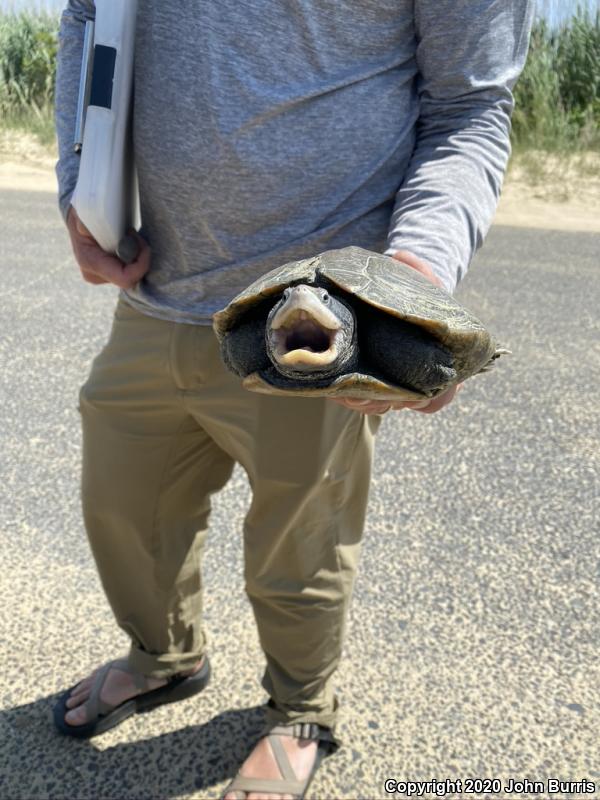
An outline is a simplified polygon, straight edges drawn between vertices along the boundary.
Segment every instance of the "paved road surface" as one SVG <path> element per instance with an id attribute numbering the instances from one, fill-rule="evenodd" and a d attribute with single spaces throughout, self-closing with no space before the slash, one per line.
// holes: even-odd
<path id="1" fill-rule="evenodd" d="M 347 745 L 322 767 L 308 795 L 312 798 L 383 798 L 385 778 L 421 780 L 470 778 L 594 780 L 600 790 L 600 582 L 599 502 L 600 427 L 597 389 L 600 378 L 600 236 L 495 228 L 458 294 L 515 352 L 490 375 L 473 379 L 455 404 L 434 418 L 410 412 L 387 414 L 380 435 L 361 572 L 356 587 L 343 664 L 336 678 L 344 711 L 339 733 Z M 240 469 L 215 504 L 206 562 L 206 616 L 215 679 L 203 696 L 135 718 L 90 744 L 61 739 L 53 732 L 49 714 L 56 694 L 98 663 L 122 653 L 126 640 L 113 624 L 89 555 L 79 515 L 78 484 L 80 441 L 76 392 L 109 329 L 114 289 L 88 286 L 79 279 L 51 195 L 4 192 L 0 197 L 2 426 L 0 499 L 3 565 L 0 596 L 3 619 L 0 684 L 0 796 L 5 800 L 20 798 L 213 798 L 234 773 L 260 724 L 262 658 L 243 588 L 240 531 L 250 492 Z"/>

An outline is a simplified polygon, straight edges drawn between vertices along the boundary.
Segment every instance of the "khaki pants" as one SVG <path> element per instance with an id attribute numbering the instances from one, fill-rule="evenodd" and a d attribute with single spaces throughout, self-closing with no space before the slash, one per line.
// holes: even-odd
<path id="1" fill-rule="evenodd" d="M 237 461 L 246 469 L 254 497 L 244 523 L 245 581 L 267 662 L 263 685 L 271 698 L 268 714 L 271 722 L 315 722 L 334 728 L 337 706 L 330 681 L 339 661 L 345 621 L 358 559 L 368 495 L 374 436 L 381 417 L 365 416 L 323 399 L 269 397 L 244 391 L 240 380 L 222 367 L 217 341 L 210 327 L 165 322 L 143 315 L 121 300 L 118 304 L 109 341 L 96 360 L 79 397 L 84 433 L 82 492 L 85 525 L 103 585 L 118 623 L 131 639 L 130 665 L 144 673 L 161 678 L 189 668 L 203 655 L 201 555 L 210 511 L 210 495 L 225 486 Z"/>

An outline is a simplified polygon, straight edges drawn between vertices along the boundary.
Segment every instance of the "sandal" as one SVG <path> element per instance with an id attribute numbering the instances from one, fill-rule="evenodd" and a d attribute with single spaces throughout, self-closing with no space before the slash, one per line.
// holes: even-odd
<path id="1" fill-rule="evenodd" d="M 188 698 L 203 690 L 208 683 L 211 671 L 208 658 L 205 654 L 201 668 L 195 673 L 189 676 L 179 675 L 172 676 L 165 685 L 150 691 L 144 691 L 147 687 L 147 677 L 130 668 L 126 658 L 110 661 L 99 669 L 93 681 L 89 698 L 85 701 L 91 712 L 91 720 L 80 725 L 70 725 L 64 718 L 69 709 L 66 704 L 73 691 L 80 683 L 72 687 L 61 695 L 54 708 L 54 724 L 60 733 L 77 738 L 89 738 L 104 732 L 118 725 L 129 717 L 136 713 L 147 711 L 154 707 Z M 127 700 L 115 707 L 100 699 L 100 693 L 110 670 L 114 668 L 134 676 L 134 683 L 143 693 Z"/>
<path id="2" fill-rule="evenodd" d="M 340 746 L 329 729 L 314 723 L 296 723 L 292 725 L 278 725 L 274 727 L 267 726 L 264 736 L 269 738 L 270 745 L 282 777 L 281 779 L 265 779 L 245 777 L 238 774 L 221 795 L 221 800 L 230 792 L 235 792 L 237 800 L 245 800 L 248 792 L 288 794 L 293 795 L 295 800 L 303 800 L 307 790 L 314 776 L 324 757 L 335 751 Z M 286 752 L 279 738 L 282 734 L 301 739 L 314 740 L 318 741 L 318 748 L 314 764 L 307 778 L 299 781 L 290 763 Z"/>

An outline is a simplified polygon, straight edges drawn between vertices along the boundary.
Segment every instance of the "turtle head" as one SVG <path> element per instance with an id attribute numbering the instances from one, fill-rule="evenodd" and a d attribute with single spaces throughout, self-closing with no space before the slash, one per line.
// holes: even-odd
<path id="1" fill-rule="evenodd" d="M 265 333 L 267 354 L 278 372 L 288 378 L 299 380 L 311 380 L 335 376 L 351 370 L 356 363 L 358 355 L 356 327 L 356 318 L 353 310 L 347 303 L 332 295 L 324 288 L 300 284 L 285 289 L 282 296 L 269 313 Z"/>

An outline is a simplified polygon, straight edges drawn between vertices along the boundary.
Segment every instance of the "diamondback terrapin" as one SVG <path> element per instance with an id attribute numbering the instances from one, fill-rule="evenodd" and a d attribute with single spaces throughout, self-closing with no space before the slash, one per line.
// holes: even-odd
<path id="1" fill-rule="evenodd" d="M 392 258 L 354 247 L 325 252 L 315 257 L 283 265 L 265 274 L 213 316 L 214 329 L 220 342 L 222 358 L 227 367 L 244 379 L 244 388 L 270 394 L 324 395 L 401 401 L 436 397 L 458 382 L 487 369 L 498 356 L 507 351 L 498 347 L 481 322 L 445 291 L 432 284 L 417 271 Z"/>

